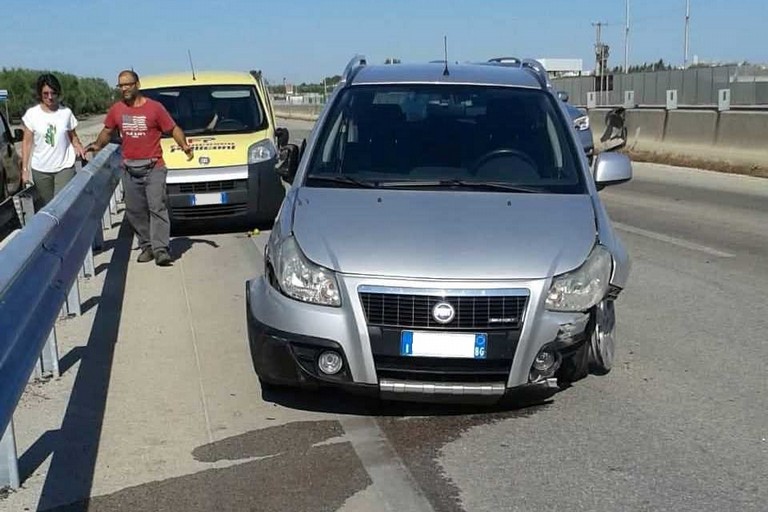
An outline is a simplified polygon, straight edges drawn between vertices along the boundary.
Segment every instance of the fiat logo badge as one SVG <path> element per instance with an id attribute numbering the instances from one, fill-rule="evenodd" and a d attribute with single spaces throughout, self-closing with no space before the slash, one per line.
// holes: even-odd
<path id="1" fill-rule="evenodd" d="M 436 321 L 441 324 L 446 324 L 451 322 L 455 317 L 455 309 L 450 303 L 446 302 L 439 302 L 433 307 L 432 311 L 432 315 L 435 320 Z"/>

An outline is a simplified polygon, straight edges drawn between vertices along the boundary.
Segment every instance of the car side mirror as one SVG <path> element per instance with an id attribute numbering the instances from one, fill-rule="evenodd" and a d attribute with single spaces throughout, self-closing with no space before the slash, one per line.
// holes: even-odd
<path id="1" fill-rule="evenodd" d="M 607 186 L 624 183 L 631 180 L 632 176 L 632 167 L 631 160 L 625 154 L 612 152 L 605 152 L 597 155 L 594 165 L 594 176 L 597 189 L 600 190 Z"/>
<path id="2" fill-rule="evenodd" d="M 294 144 L 286 144 L 278 150 L 278 161 L 275 167 L 277 173 L 285 182 L 292 183 L 296 175 L 300 158 L 300 150 L 298 146 Z"/>
<path id="3" fill-rule="evenodd" d="M 278 148 L 281 148 L 285 146 L 289 143 L 290 137 L 289 131 L 287 128 L 279 127 L 275 129 L 275 134 Z"/>
<path id="4" fill-rule="evenodd" d="M 24 133 L 22 129 L 21 129 L 16 128 L 13 132 L 13 141 L 10 142 L 21 142 L 23 139 Z"/>
<path id="5" fill-rule="evenodd" d="M 557 94 L 558 98 L 562 101 L 564 102 L 568 102 L 569 100 L 569 96 L 567 92 L 563 91 L 558 91 Z"/>

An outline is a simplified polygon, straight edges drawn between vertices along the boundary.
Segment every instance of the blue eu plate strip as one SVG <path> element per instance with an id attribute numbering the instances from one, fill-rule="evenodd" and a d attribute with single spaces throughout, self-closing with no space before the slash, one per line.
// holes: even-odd
<path id="1" fill-rule="evenodd" d="M 412 355 L 413 351 L 413 331 L 403 331 L 401 337 L 401 344 L 400 351 L 401 355 Z"/>

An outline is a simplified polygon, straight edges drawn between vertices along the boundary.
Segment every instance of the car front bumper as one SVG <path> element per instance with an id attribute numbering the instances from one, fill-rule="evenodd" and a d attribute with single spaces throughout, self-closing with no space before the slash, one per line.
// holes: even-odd
<path id="1" fill-rule="evenodd" d="M 487 359 L 424 358 L 399 355 L 399 337 L 401 328 L 369 325 L 360 290 L 369 287 L 412 290 L 416 292 L 444 288 L 445 283 L 337 275 L 342 298 L 342 307 L 331 307 L 309 304 L 289 298 L 273 287 L 263 275 L 246 283 L 246 301 L 249 341 L 255 369 L 264 381 L 275 384 L 296 385 L 315 383 L 333 385 L 392 398 L 405 398 L 409 396 L 446 397 L 469 396 L 498 398 L 514 389 L 532 385 L 550 387 L 556 384 L 552 378 L 532 379 L 531 366 L 536 356 L 543 347 L 547 346 L 566 356 L 587 340 L 590 314 L 551 312 L 542 307 L 550 280 L 451 283 L 450 288 L 444 290 L 447 296 L 469 290 L 474 294 L 487 290 L 493 293 L 511 289 L 524 292 L 527 297 L 520 325 L 514 328 L 489 331 Z M 341 353 L 344 363 L 342 371 L 331 377 L 318 370 L 317 358 L 326 349 Z"/>

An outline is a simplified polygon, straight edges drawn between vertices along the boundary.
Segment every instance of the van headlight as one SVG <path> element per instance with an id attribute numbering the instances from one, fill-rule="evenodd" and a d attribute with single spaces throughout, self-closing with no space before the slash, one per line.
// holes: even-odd
<path id="1" fill-rule="evenodd" d="M 546 299 L 546 308 L 555 311 L 585 311 L 600 302 L 607 292 L 612 270 L 612 255 L 606 248 L 600 245 L 595 245 L 588 258 L 579 268 L 554 278 Z"/>
<path id="2" fill-rule="evenodd" d="M 272 140 L 266 139 L 250 146 L 248 152 L 248 164 L 256 164 L 270 160 L 276 157 L 277 153 L 275 146 Z"/>
<path id="3" fill-rule="evenodd" d="M 585 115 L 574 119 L 574 125 L 577 131 L 587 131 L 590 127 L 589 116 Z"/>
<path id="4" fill-rule="evenodd" d="M 273 260 L 273 266 L 277 283 L 284 294 L 294 299 L 309 303 L 337 307 L 341 305 L 339 289 L 333 271 L 310 262 L 302 253 L 294 237 L 292 236 L 285 239 L 276 249 Z"/>

